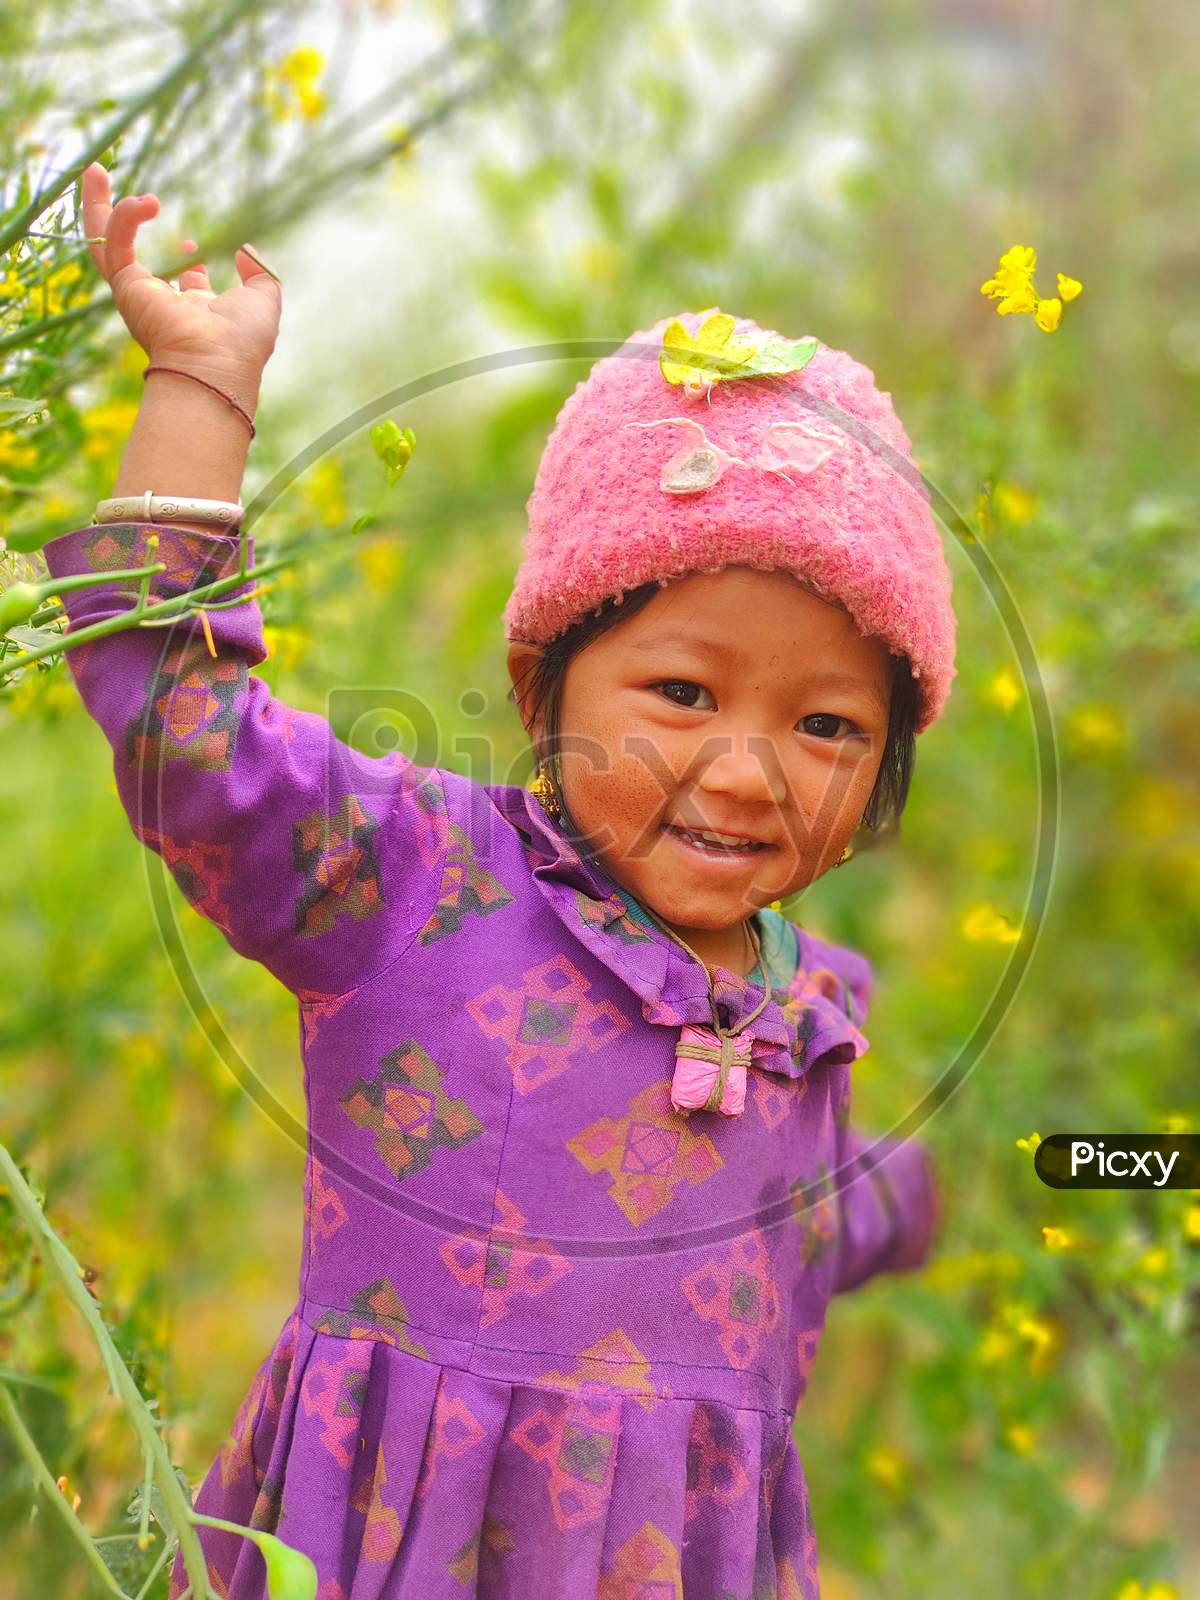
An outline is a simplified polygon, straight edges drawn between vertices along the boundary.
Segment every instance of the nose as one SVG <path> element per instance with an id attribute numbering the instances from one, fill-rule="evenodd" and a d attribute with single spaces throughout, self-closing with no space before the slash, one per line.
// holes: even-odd
<path id="1" fill-rule="evenodd" d="M 766 802 L 781 805 L 786 798 L 787 790 L 781 768 L 770 741 L 752 736 L 745 742 L 746 748 L 739 748 L 717 755 L 704 767 L 697 780 L 697 787 L 703 792 L 728 794 L 745 803 Z"/>

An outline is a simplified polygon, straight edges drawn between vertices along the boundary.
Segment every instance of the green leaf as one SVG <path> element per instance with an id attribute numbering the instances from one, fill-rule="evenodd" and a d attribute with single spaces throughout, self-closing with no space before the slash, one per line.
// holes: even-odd
<path id="1" fill-rule="evenodd" d="M 137 1534 L 120 1534 L 95 1538 L 93 1542 L 104 1564 L 120 1586 L 127 1591 L 135 1591 L 141 1585 L 160 1551 L 162 1544 L 161 1536 L 151 1533 L 147 1547 L 141 1550 Z"/>
<path id="2" fill-rule="evenodd" d="M 818 347 L 818 341 L 812 337 L 793 343 L 776 340 L 766 342 L 748 364 L 746 375 L 781 374 L 802 370 L 814 357 Z"/>
<path id="3" fill-rule="evenodd" d="M 6 638 L 26 650 L 32 650 L 61 641 L 64 637 L 58 630 L 31 628 L 20 626 L 9 627 Z"/>
<path id="4" fill-rule="evenodd" d="M 151 1483 L 149 1511 L 151 1518 L 161 1526 L 169 1528 L 170 1522 L 157 1480 Z M 142 1492 L 140 1486 L 135 1492 L 126 1510 L 126 1519 L 135 1522 L 140 1520 L 142 1503 Z M 193 1493 L 191 1485 L 186 1475 L 180 1467 L 174 1465 L 173 1469 L 187 1503 L 191 1506 L 193 1499 Z"/>

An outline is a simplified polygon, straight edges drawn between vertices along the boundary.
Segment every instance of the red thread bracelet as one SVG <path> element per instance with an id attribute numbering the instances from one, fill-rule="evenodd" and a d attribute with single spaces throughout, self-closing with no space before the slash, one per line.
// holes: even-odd
<path id="1" fill-rule="evenodd" d="M 166 372 L 187 377 L 201 384 L 225 400 L 234 410 L 240 414 L 249 426 L 251 441 L 255 436 L 256 432 L 252 416 L 231 396 L 219 388 L 194 374 L 182 369 L 177 369 L 159 365 L 149 365 L 142 372 L 143 382 L 150 372 Z"/>

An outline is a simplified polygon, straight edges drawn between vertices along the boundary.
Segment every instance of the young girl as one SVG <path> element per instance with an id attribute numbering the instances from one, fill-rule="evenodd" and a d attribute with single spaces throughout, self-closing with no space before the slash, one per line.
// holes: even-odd
<path id="1" fill-rule="evenodd" d="M 139 837 L 166 860 L 190 902 L 298 996 L 310 1135 L 299 1296 L 197 1495 L 196 1510 L 276 1533 L 316 1563 L 320 1600 L 817 1597 L 816 1543 L 793 1428 L 832 1294 L 927 1260 L 939 1210 L 929 1158 L 919 1142 L 866 1139 L 848 1121 L 851 1063 L 864 1052 L 870 964 L 770 909 L 845 859 L 851 836 L 899 817 L 918 735 L 939 716 L 955 672 L 949 574 L 903 429 L 864 366 L 821 344 L 808 364 L 753 322 L 684 315 L 685 334 L 783 376 L 734 375 L 657 357 L 666 321 L 598 363 L 564 405 L 536 475 L 525 556 L 504 616 L 513 699 L 543 763 L 532 790 L 350 751 L 321 717 L 284 706 L 250 670 L 266 656 L 257 601 L 209 613 L 215 656 L 198 621 L 118 632 L 67 653 L 81 696 L 113 746 L 118 791 Z M 176 291 L 136 261 L 135 231 L 157 208 L 152 195 L 109 204 L 106 173 L 84 174 L 84 223 L 120 314 L 152 362 L 117 491 L 138 501 L 47 545 L 51 573 L 103 573 L 163 560 L 150 595 L 164 598 L 237 570 L 238 538 L 142 495 L 238 501 L 259 379 L 279 328 L 280 286 L 240 250 L 240 284 L 216 297 L 199 265 Z M 264 1557 L 239 1534 L 200 1527 L 214 1593 L 237 1600 L 265 1595 Z M 67 596 L 72 628 L 127 610 L 137 586 L 117 579 Z"/>

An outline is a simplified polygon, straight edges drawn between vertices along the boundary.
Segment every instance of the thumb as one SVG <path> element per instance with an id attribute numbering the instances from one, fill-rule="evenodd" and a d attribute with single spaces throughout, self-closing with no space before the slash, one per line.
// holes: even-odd
<path id="1" fill-rule="evenodd" d="M 278 303 L 281 302 L 281 281 L 264 263 L 251 246 L 243 244 L 235 254 L 235 264 L 244 285 L 269 295 Z"/>

